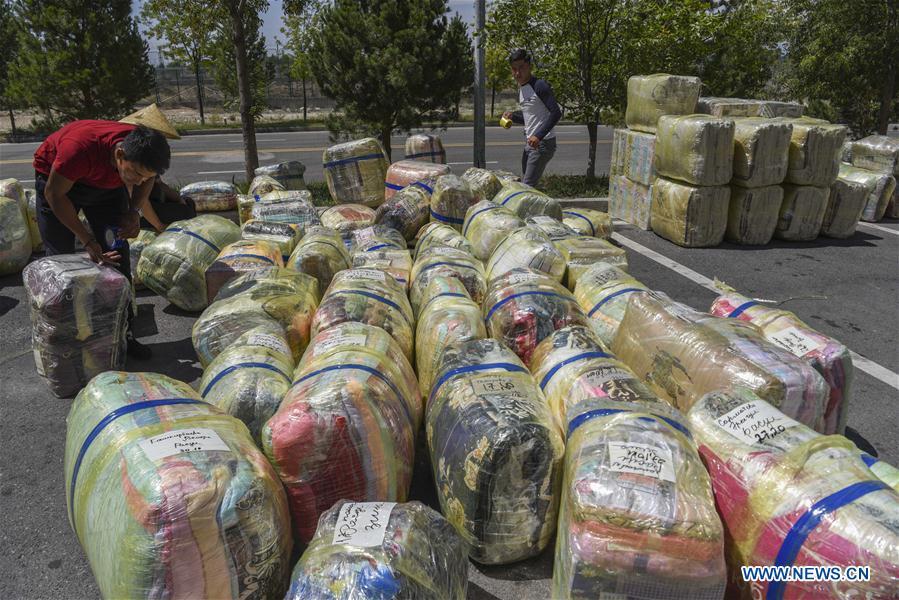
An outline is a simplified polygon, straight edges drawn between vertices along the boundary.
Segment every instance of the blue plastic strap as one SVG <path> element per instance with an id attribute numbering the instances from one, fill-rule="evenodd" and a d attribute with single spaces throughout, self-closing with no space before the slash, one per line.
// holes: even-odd
<path id="1" fill-rule="evenodd" d="M 596 418 L 622 413 L 646 412 L 626 409 L 612 409 L 608 408 L 588 411 L 577 416 L 569 423 L 567 436 L 570 437 L 576 429 L 585 423 Z M 689 430 L 682 424 L 668 417 L 652 413 L 647 413 L 653 417 L 638 417 L 641 419 L 648 420 L 659 419 L 685 435 L 692 440 L 692 435 Z"/>
<path id="2" fill-rule="evenodd" d="M 386 248 L 392 248 L 403 249 L 391 243 L 381 243 L 366 249 L 364 252 L 371 252 Z"/>
<path id="3" fill-rule="evenodd" d="M 516 196 L 527 193 L 530 193 L 530 190 L 520 190 L 509 195 L 504 199 L 503 199 L 501 203 L 503 206 L 510 200 Z"/>
<path id="4" fill-rule="evenodd" d="M 405 186 L 403 186 L 395 184 L 388 182 L 385 181 L 385 187 L 389 189 L 396 190 L 400 190 L 404 189 Z"/>
<path id="5" fill-rule="evenodd" d="M 885 483 L 878 480 L 869 480 L 855 483 L 844 488 L 818 501 L 795 522 L 786 535 L 774 562 L 774 566 L 791 566 L 795 560 L 806 539 L 825 518 L 840 508 L 870 493 L 882 490 L 892 489 Z M 766 595 L 766 600 L 782 600 L 785 589 L 785 583 L 782 579 L 769 583 Z"/>
<path id="6" fill-rule="evenodd" d="M 438 151 L 423 152 L 405 155 L 404 158 L 408 160 L 424 157 L 439 156 L 445 156 L 446 153 L 445 150 L 436 150 Z"/>
<path id="7" fill-rule="evenodd" d="M 386 384 L 396 395 L 402 405 L 410 423 L 416 423 L 407 402 L 416 400 L 405 398 L 395 383 L 382 373 L 375 369 L 366 365 L 351 363 L 343 363 L 332 365 L 318 369 L 303 376 L 293 383 L 291 389 L 313 377 L 329 372 L 345 370 L 358 370 L 374 376 Z"/>
<path id="8" fill-rule="evenodd" d="M 477 271 L 477 268 L 473 266 L 468 264 L 446 261 L 442 261 L 427 265 L 421 269 L 420 274 L 428 270 L 441 266 L 450 266 L 474 270 Z"/>
<path id="9" fill-rule="evenodd" d="M 267 369 L 276 373 L 281 376 L 289 383 L 292 379 L 289 376 L 275 366 L 261 362 L 244 362 L 229 366 L 218 373 L 207 385 L 201 394 L 205 397 L 209 392 L 222 378 L 239 369 L 244 368 L 256 368 Z"/>
<path id="10" fill-rule="evenodd" d="M 420 316 L 424 311 L 432 302 L 441 297 L 458 297 L 468 299 L 468 295 L 467 297 L 466 294 L 455 292 L 443 292 L 430 298 L 425 304 L 420 307 L 419 312 Z"/>
<path id="11" fill-rule="evenodd" d="M 253 258 L 261 260 L 270 264 L 274 266 L 275 262 L 272 259 L 266 256 L 256 254 L 246 253 L 240 253 L 236 254 L 230 254 L 222 257 L 223 260 L 235 258 Z"/>
<path id="12" fill-rule="evenodd" d="M 380 152 L 366 155 L 353 157 L 331 161 L 324 163 L 323 167 L 327 169 L 337 166 L 354 163 L 365 160 L 380 159 L 385 157 Z"/>
<path id="13" fill-rule="evenodd" d="M 194 232 L 186 230 L 182 228 L 178 227 L 168 228 L 165 232 L 179 232 L 195 238 L 203 242 L 212 248 L 217 254 L 220 253 L 220 249 L 213 243 L 202 236 Z"/>
<path id="14" fill-rule="evenodd" d="M 408 319 L 398 304 L 384 297 L 374 293 L 361 290 L 336 290 L 330 294 L 350 294 L 361 295 L 378 301 L 397 310 L 404 319 L 408 322 Z"/>
<path id="15" fill-rule="evenodd" d="M 604 352 L 598 351 L 588 351 L 568 358 L 561 361 L 551 368 L 543 378 L 540 383 L 541 390 L 544 390 L 553 376 L 562 368 L 570 364 L 583 360 L 594 358 L 613 358 L 612 356 Z"/>
<path id="16" fill-rule="evenodd" d="M 429 194 L 433 194 L 433 188 L 432 188 L 423 182 L 419 181 L 413 183 L 410 187 L 412 186 L 416 186 L 421 188 L 428 192 Z"/>
<path id="17" fill-rule="evenodd" d="M 879 461 L 879 459 L 862 451 L 861 455 L 861 459 L 865 464 L 869 468 Z"/>
<path id="18" fill-rule="evenodd" d="M 747 301 L 739 306 L 726 317 L 731 318 L 736 318 L 740 316 L 744 311 L 751 307 L 760 304 L 756 301 Z"/>
<path id="19" fill-rule="evenodd" d="M 431 209 L 430 212 L 431 217 L 441 222 L 455 224 L 464 224 L 464 219 L 446 216 L 438 213 Z"/>
<path id="20" fill-rule="evenodd" d="M 509 372 L 515 372 L 530 373 L 527 369 L 522 366 L 511 363 L 499 362 L 497 363 L 486 363 L 474 365 L 470 365 L 451 369 L 442 374 L 433 387 L 429 398 L 429 402 L 436 394 L 440 387 L 450 379 L 456 376 L 467 373 L 499 369 Z"/>
<path id="21" fill-rule="evenodd" d="M 588 317 L 592 317 L 597 311 L 600 308 L 605 304 L 616 297 L 617 297 L 626 293 L 642 291 L 646 291 L 646 288 L 635 288 L 632 287 L 628 288 L 624 288 L 614 293 L 599 301 L 591 310 L 588 314 Z"/>
<path id="22" fill-rule="evenodd" d="M 576 217 L 581 219 L 587 222 L 590 227 L 591 236 L 595 236 L 595 229 L 593 224 L 591 220 L 585 216 L 576 212 L 572 211 L 563 211 L 563 216 L 566 215 Z"/>
<path id="23" fill-rule="evenodd" d="M 544 296 L 557 297 L 564 300 L 571 300 L 571 299 L 556 292 L 537 290 L 526 291 L 513 294 L 497 302 L 489 311 L 485 319 L 485 322 L 489 321 L 496 310 L 497 310 L 507 303 L 517 298 L 527 296 Z"/>
<path id="24" fill-rule="evenodd" d="M 204 401 L 188 398 L 172 398 L 166 399 L 149 400 L 126 405 L 114 410 L 101 419 L 84 440 L 78 454 L 74 465 L 70 487 L 69 506 L 69 515 L 77 537 L 77 529 L 74 507 L 74 500 L 77 480 L 81 465 L 88 450 L 92 443 L 109 424 L 121 417 L 143 409 L 185 404 L 208 404 Z"/>
<path id="25" fill-rule="evenodd" d="M 484 212 L 497 209 L 500 207 L 496 205 L 491 205 L 478 210 L 471 216 L 468 220 L 467 218 L 467 223 L 464 228 L 462 234 L 466 235 L 469 228 L 471 224 L 475 219 L 478 216 Z"/>

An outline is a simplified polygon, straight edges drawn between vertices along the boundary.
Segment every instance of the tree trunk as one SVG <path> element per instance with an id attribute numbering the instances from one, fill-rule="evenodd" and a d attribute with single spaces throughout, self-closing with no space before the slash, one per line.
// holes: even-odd
<path id="1" fill-rule="evenodd" d="M 391 144 L 392 124 L 387 125 L 383 125 L 382 128 L 380 137 L 381 137 L 382 146 L 383 146 L 389 163 L 391 162 L 392 148 Z"/>
<path id="2" fill-rule="evenodd" d="M 588 162 L 586 176 L 587 180 L 593 180 L 596 176 L 596 162 L 597 132 L 598 124 L 595 120 L 587 123 L 589 142 Z"/>
<path id="3" fill-rule="evenodd" d="M 305 124 L 307 121 L 307 91 L 306 80 L 305 75 L 302 79 L 303 104 L 303 120 Z"/>
<path id="4" fill-rule="evenodd" d="M 241 3 L 237 0 L 228 0 L 228 9 L 232 23 L 232 40 L 234 44 L 235 51 L 239 98 L 239 111 L 241 119 L 245 159 L 245 168 L 247 181 L 252 181 L 255 170 L 258 166 L 258 155 L 255 134 L 254 118 L 252 111 L 252 97 L 246 38 Z"/>
<path id="5" fill-rule="evenodd" d="M 494 118 L 495 114 L 495 104 L 496 86 L 494 85 L 492 86 L 491 87 L 491 109 L 490 113 L 491 115 L 491 119 Z"/>
<path id="6" fill-rule="evenodd" d="M 894 62 L 888 66 L 888 72 L 882 83 L 880 105 L 878 113 L 877 128 L 877 132 L 881 135 L 887 135 L 889 123 L 889 119 L 896 91 L 896 73 L 897 67 Z"/>
<path id="7" fill-rule="evenodd" d="M 13 109 L 11 107 L 8 109 L 11 126 L 11 135 L 14 139 L 17 133 L 16 126 Z"/>
<path id="8" fill-rule="evenodd" d="M 203 99 L 201 76 L 200 61 L 198 60 L 194 62 L 194 66 L 196 81 L 196 86 L 198 107 L 200 115 L 201 125 L 205 125 L 205 119 Z M 179 89 L 179 98 L 180 96 L 180 87 Z"/>

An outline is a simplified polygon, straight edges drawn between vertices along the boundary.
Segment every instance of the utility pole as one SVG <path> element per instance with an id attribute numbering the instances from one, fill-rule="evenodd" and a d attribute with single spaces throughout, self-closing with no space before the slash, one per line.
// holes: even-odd
<path id="1" fill-rule="evenodd" d="M 475 76 L 474 87 L 474 128 L 473 163 L 475 167 L 486 168 L 485 141 L 485 87 L 486 83 L 485 72 L 485 27 L 486 15 L 485 0 L 475 0 L 475 31 L 474 72 Z"/>

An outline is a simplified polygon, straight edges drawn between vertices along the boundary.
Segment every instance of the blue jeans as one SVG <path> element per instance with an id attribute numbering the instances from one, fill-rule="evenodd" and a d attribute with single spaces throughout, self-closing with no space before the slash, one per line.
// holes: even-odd
<path id="1" fill-rule="evenodd" d="M 555 138 L 541 140 L 536 150 L 527 145 L 522 154 L 522 182 L 528 185 L 535 186 L 541 177 L 546 166 L 553 156 L 556 150 L 557 143 Z"/>

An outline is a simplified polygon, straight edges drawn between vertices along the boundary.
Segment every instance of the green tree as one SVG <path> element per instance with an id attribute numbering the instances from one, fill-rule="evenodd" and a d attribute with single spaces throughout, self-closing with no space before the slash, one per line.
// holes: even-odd
<path id="1" fill-rule="evenodd" d="M 267 106 L 267 88 L 273 76 L 273 68 L 270 64 L 265 45 L 266 41 L 262 31 L 261 11 L 256 9 L 242 11 L 242 26 L 246 38 L 247 68 L 249 76 L 250 102 L 251 111 L 254 119 L 259 117 Z M 240 107 L 240 81 L 235 77 L 236 57 L 236 46 L 233 40 L 232 30 L 226 27 L 222 34 L 216 37 L 211 49 L 211 73 L 224 96 L 225 105 L 231 107 Z"/>
<path id="2" fill-rule="evenodd" d="M 95 0 L 88 4 L 74 0 L 15 0 L 12 10 L 21 27 L 17 38 L 18 52 L 8 71 L 10 92 L 30 105 L 40 108 L 54 121 L 59 118 L 64 121 L 86 118 L 118 118 L 133 108 L 134 103 L 148 94 L 153 87 L 153 73 L 148 58 L 148 48 L 138 32 L 137 25 L 131 14 L 131 0 Z"/>
<path id="3" fill-rule="evenodd" d="M 515 85 L 511 73 L 510 66 L 507 59 L 511 50 L 491 43 L 491 38 L 488 33 L 485 51 L 485 63 L 486 85 L 490 90 L 491 95 L 490 106 L 490 115 L 492 119 L 495 115 L 495 103 L 496 93 L 504 91 Z"/>
<path id="4" fill-rule="evenodd" d="M 0 4 L 0 109 L 7 109 L 10 120 L 12 136 L 16 136 L 16 127 L 14 110 L 17 106 L 17 100 L 9 88 L 7 71 L 10 63 L 14 61 L 18 48 L 18 29 L 11 8 L 11 2 L 3 0 Z"/>
<path id="5" fill-rule="evenodd" d="M 362 132 L 379 136 L 389 157 L 391 152 L 391 132 L 396 129 L 407 131 L 422 124 L 424 119 L 437 119 L 444 123 L 460 98 L 463 89 L 473 78 L 472 49 L 466 26 L 459 17 L 447 19 L 447 0 L 337 0 L 321 9 L 318 25 L 312 35 L 311 69 L 322 92 L 335 100 L 337 107 L 343 113 L 329 119 L 329 128 L 334 132 Z"/>
<path id="6" fill-rule="evenodd" d="M 312 40 L 312 34 L 316 26 L 316 20 L 322 5 L 321 0 L 306 0 L 306 1 L 285 4 L 284 26 L 281 31 L 287 36 L 287 47 L 292 59 L 290 67 L 291 76 L 301 81 L 303 101 L 303 121 L 307 121 L 307 107 L 308 99 L 307 94 L 308 84 L 313 78 L 311 62 Z"/>

